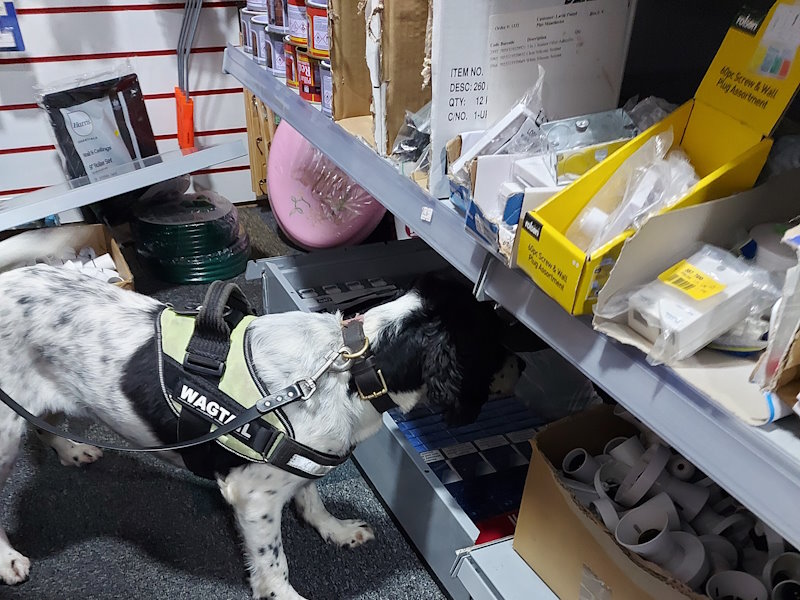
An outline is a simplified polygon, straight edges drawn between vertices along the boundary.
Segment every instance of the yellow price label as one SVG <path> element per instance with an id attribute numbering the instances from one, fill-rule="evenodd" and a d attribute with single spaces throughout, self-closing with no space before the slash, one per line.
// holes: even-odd
<path id="1" fill-rule="evenodd" d="M 725 289 L 726 285 L 714 279 L 706 273 L 697 268 L 686 260 L 683 260 L 659 275 L 659 280 L 681 291 L 696 300 L 704 300 L 713 296 L 719 293 Z"/>

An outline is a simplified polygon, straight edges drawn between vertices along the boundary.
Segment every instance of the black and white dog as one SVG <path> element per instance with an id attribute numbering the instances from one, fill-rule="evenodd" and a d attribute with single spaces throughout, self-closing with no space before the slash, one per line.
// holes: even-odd
<path id="1" fill-rule="evenodd" d="M 0 388 L 35 416 L 87 417 L 99 421 L 139 447 L 165 444 L 158 434 L 160 423 L 171 417 L 160 389 L 154 345 L 154 322 L 164 305 L 155 300 L 72 272 L 39 265 L 0 273 Z M 423 400 L 443 408 L 451 423 L 475 420 L 499 372 L 510 386 L 515 382 L 516 364 L 500 346 L 502 323 L 489 305 L 478 303 L 464 287 L 436 277 L 424 280 L 398 299 L 368 310 L 363 316 L 363 327 L 394 403 L 406 412 Z M 328 542 L 347 547 L 359 546 L 375 537 L 367 524 L 358 520 L 339 520 L 328 513 L 313 482 L 266 464 L 249 463 L 216 474 L 222 495 L 233 508 L 243 537 L 253 593 L 256 598 L 300 599 L 288 580 L 288 569 L 281 542 L 281 514 L 283 506 L 293 498 L 299 515 Z M 295 312 L 258 317 L 249 326 L 250 349 L 257 375 L 270 390 L 279 389 L 318 370 L 327 353 L 342 346 L 342 315 Z M 350 373 L 330 371 L 318 381 L 318 390 L 310 399 L 283 407 L 298 441 L 321 452 L 343 456 L 380 427 L 380 415 L 370 403 L 362 401 L 354 391 Z M 27 422 L 0 402 L 0 488 L 12 469 Z M 30 560 L 14 549 L 0 527 L 0 583 L 17 584 L 29 578 Z M 79 466 L 96 460 L 103 454 L 97 448 L 40 432 L 65 465 Z M 164 457 L 182 466 L 180 454 L 164 452 Z"/>

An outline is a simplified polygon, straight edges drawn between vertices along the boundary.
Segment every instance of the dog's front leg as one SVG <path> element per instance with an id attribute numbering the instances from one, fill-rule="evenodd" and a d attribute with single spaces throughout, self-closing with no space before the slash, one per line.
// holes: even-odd
<path id="1" fill-rule="evenodd" d="M 353 548 L 374 539 L 374 532 L 368 524 L 359 520 L 342 520 L 335 517 L 327 511 L 319 494 L 316 483 L 311 482 L 297 491 L 294 498 L 298 516 L 313 527 L 323 539 L 332 544 L 346 548 Z"/>
<path id="2" fill-rule="evenodd" d="M 266 600 L 305 600 L 289 583 L 287 562 L 282 544 L 281 529 L 282 509 L 292 496 L 302 480 L 289 474 L 267 467 L 253 465 L 232 471 L 226 479 L 218 481 L 223 496 L 233 508 L 245 543 L 245 552 L 254 598 Z"/>

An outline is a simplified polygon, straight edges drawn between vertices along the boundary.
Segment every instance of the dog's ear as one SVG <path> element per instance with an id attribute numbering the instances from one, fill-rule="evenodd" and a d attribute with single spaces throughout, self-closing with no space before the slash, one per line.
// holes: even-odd
<path id="1" fill-rule="evenodd" d="M 476 373 L 470 372 L 469 365 L 464 356 L 458 357 L 456 344 L 451 339 L 443 339 L 440 335 L 437 339 L 430 339 L 425 349 L 425 357 L 423 363 L 423 381 L 426 385 L 428 402 L 434 407 L 442 409 L 445 422 L 451 426 L 465 425 L 476 420 L 487 397 L 488 382 L 477 382 Z"/>

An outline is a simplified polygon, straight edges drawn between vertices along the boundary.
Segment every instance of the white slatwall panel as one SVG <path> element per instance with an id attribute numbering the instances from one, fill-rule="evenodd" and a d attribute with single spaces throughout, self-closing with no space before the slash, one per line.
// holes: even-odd
<path id="1" fill-rule="evenodd" d="M 160 151 L 177 148 L 173 89 L 177 82 L 177 64 L 174 52 L 181 24 L 183 2 L 163 0 L 83 0 L 77 4 L 71 0 L 15 0 L 26 45 L 25 53 L 0 53 L 0 198 L 12 190 L 32 189 L 61 182 L 64 177 L 57 154 L 52 148 L 54 140 L 45 112 L 34 106 L 34 86 L 76 75 L 107 69 L 130 61 L 139 78 Z M 229 0 L 208 0 L 204 4 L 191 63 L 190 89 L 199 93 L 194 98 L 196 139 L 199 146 L 246 138 L 243 99 L 238 81 L 221 73 L 222 49 L 227 42 L 238 39 L 238 17 L 236 5 Z M 211 188 L 234 201 L 253 200 L 248 165 L 246 157 L 196 175 L 198 187 Z"/>

